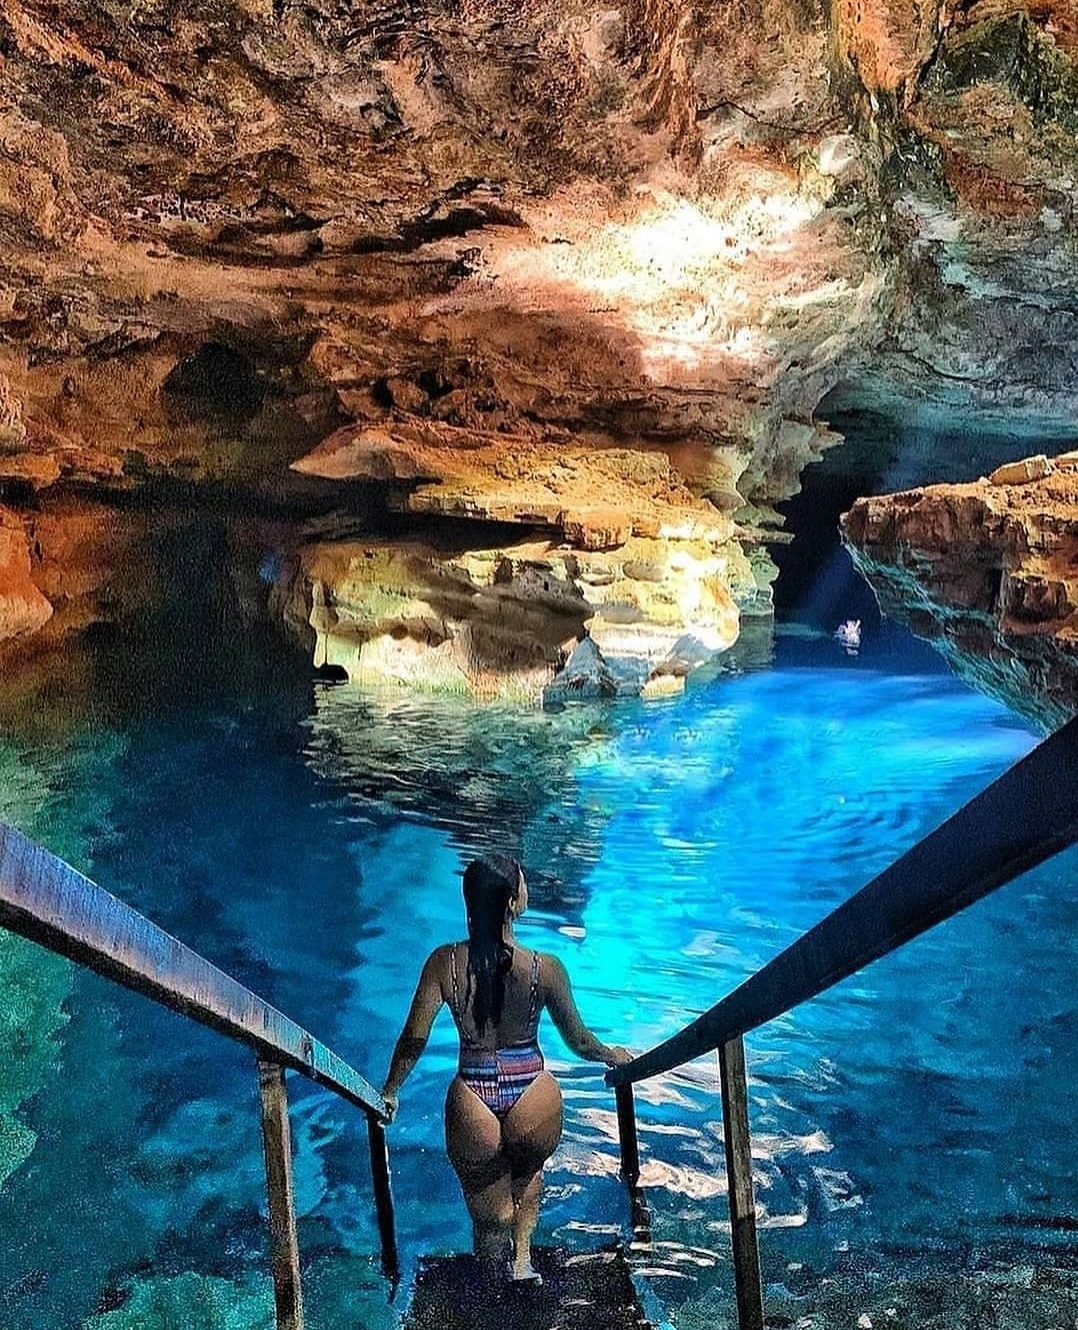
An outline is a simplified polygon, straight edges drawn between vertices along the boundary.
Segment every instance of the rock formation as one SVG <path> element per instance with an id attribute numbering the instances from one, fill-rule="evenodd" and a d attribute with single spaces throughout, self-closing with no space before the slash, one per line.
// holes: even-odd
<path id="1" fill-rule="evenodd" d="M 44 625 L 52 615 L 52 606 L 30 577 L 31 563 L 29 543 L 22 526 L 0 511 L 0 637 L 10 637 L 33 632 Z"/>
<path id="2" fill-rule="evenodd" d="M 568 665 L 560 690 L 572 696 L 676 689 L 690 669 L 733 644 L 738 634 L 738 605 L 751 610 L 761 592 L 735 539 L 733 520 L 690 493 L 665 456 L 622 449 L 586 450 L 561 438 L 502 437 L 496 443 L 488 436 L 427 422 L 390 428 L 342 429 L 293 466 L 304 474 L 345 480 L 398 482 L 402 486 L 390 505 L 405 513 L 522 528 L 533 538 L 483 549 L 452 547 L 444 535 L 435 547 L 410 541 L 335 542 L 307 547 L 301 558 L 303 581 L 315 588 L 310 623 L 317 635 L 315 662 L 342 667 L 352 678 L 387 677 L 447 690 L 536 697 L 551 683 L 552 665 Z"/>
<path id="3" fill-rule="evenodd" d="M 883 610 L 935 644 L 956 670 L 1046 728 L 1052 729 L 1078 712 L 1078 453 L 1050 460 L 1042 455 L 1007 465 L 971 484 L 938 486 L 858 501 L 844 519 L 844 534 L 856 562 L 874 586 Z"/>
<path id="4" fill-rule="evenodd" d="M 837 4 L 636 0 L 602 13 L 562 0 L 506 8 L 499 0 L 354 5 L 344 0 L 153 0 L 122 11 L 102 0 L 0 0 L 0 502 L 7 510 L 0 583 L 6 656 L 94 617 L 137 613 L 138 543 L 125 537 L 131 512 L 181 502 L 271 517 L 284 579 L 273 600 L 325 661 L 397 668 L 486 688 L 509 648 L 509 604 L 529 621 L 514 689 L 532 693 L 587 634 L 590 688 L 664 687 L 737 633 L 737 611 L 767 612 L 776 504 L 796 491 L 802 469 L 838 440 L 813 413 L 836 386 L 846 405 L 1007 420 L 1019 431 L 1064 430 L 1076 410 L 1076 31 L 1070 0 L 840 0 Z M 53 607 L 44 569 L 74 558 L 65 613 L 49 618 L 23 584 L 29 576 Z M 106 541 L 64 537 L 81 504 L 116 509 Z M 351 551 L 370 546 L 404 617 L 389 617 Z M 693 514 L 694 531 L 666 529 L 668 503 Z M 458 589 L 452 614 L 430 599 L 447 580 Z"/>

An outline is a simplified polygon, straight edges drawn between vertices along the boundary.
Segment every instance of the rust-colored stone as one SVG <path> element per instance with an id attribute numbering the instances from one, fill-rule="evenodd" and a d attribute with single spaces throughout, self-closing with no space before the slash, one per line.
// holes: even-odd
<path id="1" fill-rule="evenodd" d="M 0 640 L 32 635 L 52 617 L 53 607 L 32 580 L 29 541 L 21 522 L 12 515 L 0 509 Z"/>
<path id="2" fill-rule="evenodd" d="M 857 563 L 873 585 L 885 611 L 935 643 L 963 674 L 1049 728 L 1078 711 L 1078 473 L 1060 466 L 1045 469 L 1042 459 L 1029 459 L 1028 467 L 1018 463 L 1008 468 L 1015 479 L 993 479 L 858 500 L 843 519 L 844 536 Z"/>
<path id="3" fill-rule="evenodd" d="M 554 528 L 571 544 L 590 550 L 624 546 L 633 532 L 711 540 L 718 544 L 733 538 L 733 523 L 705 500 L 695 498 L 664 455 L 642 450 L 616 449 L 590 450 L 558 438 L 536 439 L 526 436 L 491 438 L 473 430 L 457 429 L 439 423 L 414 420 L 367 428 L 345 427 L 292 466 L 299 473 L 336 480 L 409 482 L 411 488 L 396 501 L 405 511 L 449 515 L 482 522 L 506 522 L 521 526 Z"/>
<path id="4" fill-rule="evenodd" d="M 125 497 L 145 485 L 189 491 L 205 482 L 294 516 L 324 502 L 333 480 L 351 480 L 340 522 L 350 536 L 368 515 L 358 490 L 433 527 L 480 531 L 502 522 L 617 562 L 637 539 L 658 542 L 657 562 L 702 539 L 720 562 L 713 601 L 767 608 L 769 569 L 758 557 L 753 591 L 744 548 L 771 537 L 802 470 L 837 439 L 814 414 L 838 383 L 854 403 L 1049 430 L 1078 417 L 1078 278 L 1073 260 L 1078 132 L 1073 118 L 1075 19 L 1069 0 L 841 1 L 824 8 L 772 0 L 640 0 L 606 11 L 556 0 L 379 6 L 224 0 L 140 4 L 119 25 L 107 5 L 0 0 L 4 94 L 0 114 L 0 482 L 6 502 L 54 510 L 74 493 Z M 404 636 L 433 644 L 437 631 L 426 618 L 402 620 Z M 88 617 L 107 597 L 75 596 Z"/>

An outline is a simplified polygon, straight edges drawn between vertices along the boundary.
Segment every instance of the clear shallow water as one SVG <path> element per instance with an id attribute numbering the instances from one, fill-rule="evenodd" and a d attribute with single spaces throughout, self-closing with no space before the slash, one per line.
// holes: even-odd
<path id="1" fill-rule="evenodd" d="M 891 632 L 884 652 L 847 660 L 830 640 L 781 639 L 771 668 L 716 680 L 671 703 L 531 714 L 240 675 L 231 688 L 174 688 L 165 700 L 133 695 L 50 731 L 11 725 L 0 747 L 0 812 L 284 1008 L 375 1080 L 380 1079 L 424 954 L 461 930 L 459 869 L 487 845 L 519 852 L 534 884 L 521 941 L 560 954 L 570 969 L 584 1016 L 601 1035 L 644 1049 L 704 1009 L 855 890 L 1034 743 L 1024 724 L 951 679 Z M 1078 919 L 1070 853 L 747 1040 L 765 1278 L 779 1283 L 792 1262 L 822 1272 L 866 1268 L 888 1251 L 916 1261 L 1021 1252 L 1053 1240 L 1078 1210 L 1072 1135 L 1078 1088 L 1072 1054 L 1078 1013 L 1073 981 Z M 0 1159 L 19 1157 L 6 1120 L 36 1132 L 37 1143 L 0 1189 L 0 1231 L 10 1256 L 0 1274 L 0 1325 L 23 1328 L 269 1324 L 256 1085 L 250 1058 L 215 1036 L 8 939 L 0 952 L 9 1025 L 22 1031 L 0 1113 Z M 637 1261 L 655 1315 L 674 1318 L 731 1282 L 716 1069 L 709 1058 L 637 1091 L 655 1245 Z M 298 1199 L 312 1327 L 393 1325 L 378 1278 L 364 1136 L 358 1114 L 293 1080 Z M 572 1063 L 549 1029 L 544 1044 L 567 1098 L 566 1138 L 550 1169 L 540 1239 L 584 1247 L 625 1232 L 612 1099 L 597 1070 Z M 390 1134 L 403 1256 L 467 1246 L 467 1219 L 441 1146 L 441 1105 L 455 1050 L 444 1012 Z"/>

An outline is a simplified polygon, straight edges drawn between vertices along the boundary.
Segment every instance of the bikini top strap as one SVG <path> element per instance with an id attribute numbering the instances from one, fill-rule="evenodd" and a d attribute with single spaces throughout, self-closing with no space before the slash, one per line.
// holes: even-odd
<path id="1" fill-rule="evenodd" d="M 529 1005 L 527 1022 L 530 1029 L 538 1022 L 538 992 L 541 960 L 539 951 L 533 951 L 532 955 Z"/>
<path id="2" fill-rule="evenodd" d="M 451 947 L 450 958 L 451 980 L 451 1009 L 454 1015 L 460 1017 L 460 1008 L 457 961 L 457 954 L 458 944 L 454 943 Z"/>

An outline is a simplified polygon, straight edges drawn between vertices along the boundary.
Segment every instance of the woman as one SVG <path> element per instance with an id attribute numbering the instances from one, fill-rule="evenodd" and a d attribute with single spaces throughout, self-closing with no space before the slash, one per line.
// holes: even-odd
<path id="1" fill-rule="evenodd" d="M 546 1071 L 536 1038 L 540 1014 L 546 1007 L 568 1046 L 580 1057 L 612 1066 L 631 1059 L 626 1049 L 604 1045 L 585 1027 L 575 1004 L 566 970 L 555 957 L 518 946 L 512 927 L 527 906 L 527 886 L 519 863 L 505 855 L 491 855 L 468 864 L 462 880 L 468 927 L 468 941 L 439 946 L 426 961 L 382 1091 L 391 1117 L 397 1109 L 398 1092 L 425 1047 L 435 1017 L 443 1003 L 448 1003 L 460 1036 L 459 1070 L 448 1090 L 445 1107 L 446 1146 L 472 1218 L 475 1254 L 489 1273 L 499 1273 L 511 1252 L 511 1279 L 540 1282 L 531 1264 L 531 1239 L 537 1220 L 542 1168 L 561 1138 L 563 1101 L 556 1080 Z"/>

